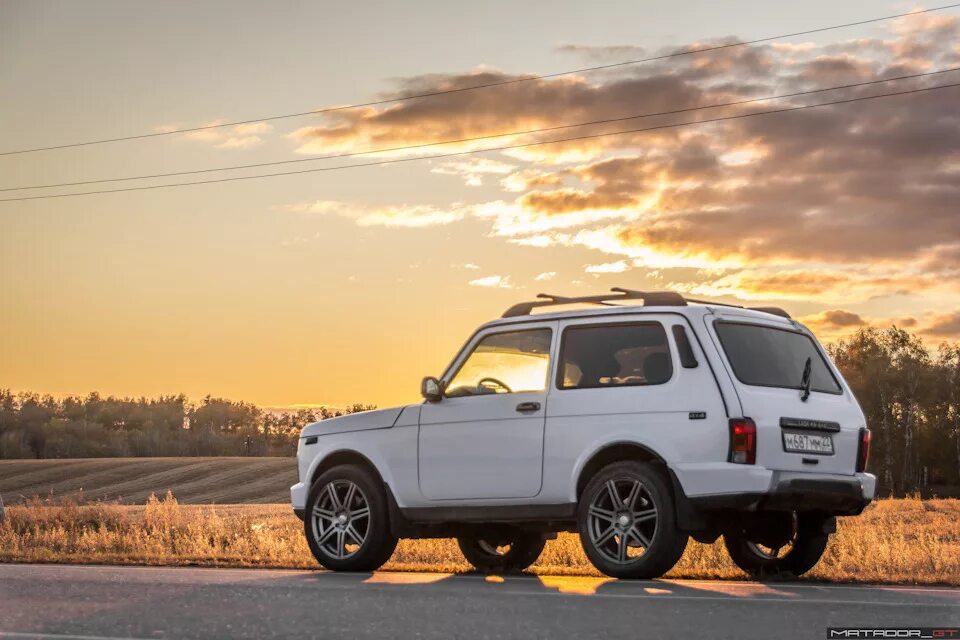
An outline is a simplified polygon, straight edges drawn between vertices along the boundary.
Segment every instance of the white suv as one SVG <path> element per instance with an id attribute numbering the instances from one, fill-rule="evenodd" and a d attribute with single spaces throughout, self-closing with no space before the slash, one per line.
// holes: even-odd
<path id="1" fill-rule="evenodd" d="M 864 472 L 871 438 L 864 415 L 846 383 L 810 331 L 777 308 L 750 309 L 686 299 L 677 293 L 615 289 L 609 294 L 575 298 L 541 295 L 537 301 L 514 305 L 500 318 L 477 329 L 441 376 L 422 380 L 423 403 L 329 419 L 304 427 L 298 445 L 299 483 L 291 488 L 293 509 L 304 521 L 307 541 L 319 564 L 334 570 L 370 571 L 385 563 L 400 538 L 456 537 L 467 560 L 482 572 L 507 572 L 528 568 L 557 531 L 577 531 L 587 556 L 605 575 L 648 579 L 665 573 L 680 559 L 689 538 L 711 543 L 721 535 L 734 562 L 752 575 L 802 574 L 814 566 L 823 553 L 837 515 L 858 515 L 874 496 L 875 476 Z M 538 314 L 535 308 L 567 306 Z"/>

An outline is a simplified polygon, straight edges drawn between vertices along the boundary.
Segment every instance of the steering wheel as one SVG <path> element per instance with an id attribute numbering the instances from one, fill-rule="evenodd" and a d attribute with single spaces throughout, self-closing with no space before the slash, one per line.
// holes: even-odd
<path id="1" fill-rule="evenodd" d="M 483 387 L 485 382 L 490 383 L 505 390 L 505 391 L 512 394 L 512 389 L 508 385 L 501 381 L 495 378 L 491 377 L 484 377 L 478 381 L 477 385 L 478 389 Z"/>

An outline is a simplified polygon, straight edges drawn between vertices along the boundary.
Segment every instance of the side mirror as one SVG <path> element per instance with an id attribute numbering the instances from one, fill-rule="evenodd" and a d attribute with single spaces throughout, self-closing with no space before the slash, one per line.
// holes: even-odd
<path id="1" fill-rule="evenodd" d="M 438 379 L 431 376 L 426 376 L 421 383 L 421 394 L 428 402 L 436 402 L 441 400 L 443 392 L 442 385 Z"/>

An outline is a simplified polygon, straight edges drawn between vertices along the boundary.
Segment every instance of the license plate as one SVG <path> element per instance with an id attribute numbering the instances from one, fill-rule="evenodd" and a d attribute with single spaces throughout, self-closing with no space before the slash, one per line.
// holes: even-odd
<path id="1" fill-rule="evenodd" d="M 825 455 L 833 455 L 834 451 L 832 438 L 830 435 L 822 434 L 801 433 L 783 432 L 783 444 L 785 452 L 800 453 L 807 453 Z"/>

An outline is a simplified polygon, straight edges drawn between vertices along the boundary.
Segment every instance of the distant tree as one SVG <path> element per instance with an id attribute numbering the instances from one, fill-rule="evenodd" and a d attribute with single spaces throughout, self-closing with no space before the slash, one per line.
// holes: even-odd
<path id="1" fill-rule="evenodd" d="M 45 453 L 47 437 L 46 432 L 49 423 L 56 415 L 58 407 L 54 399 L 50 396 L 41 397 L 35 394 L 22 394 L 19 405 L 18 420 L 20 424 L 21 436 L 36 458 L 43 458 Z"/>
<path id="2" fill-rule="evenodd" d="M 8 451 L 11 447 L 7 446 L 7 440 L 13 436 L 18 424 L 18 407 L 15 396 L 9 389 L 4 389 L 0 388 L 0 458 L 12 457 Z"/>
<path id="3" fill-rule="evenodd" d="M 932 443 L 934 450 L 945 454 L 943 465 L 945 481 L 960 484 L 960 343 L 942 344 L 938 350 L 937 361 L 938 370 L 935 378 L 938 382 L 937 399 L 937 434 Z M 953 447 L 942 446 L 947 442 L 952 441 Z"/>
<path id="4" fill-rule="evenodd" d="M 956 411 L 956 391 L 944 384 L 945 362 L 949 360 L 950 346 L 943 347 L 935 361 L 918 337 L 896 327 L 883 330 L 868 328 L 859 330 L 856 334 L 831 346 L 831 354 L 861 405 L 874 436 L 871 457 L 871 469 L 878 475 L 881 485 L 896 492 L 909 492 L 919 488 L 931 475 L 947 477 L 939 451 L 952 439 L 941 423 Z"/>

